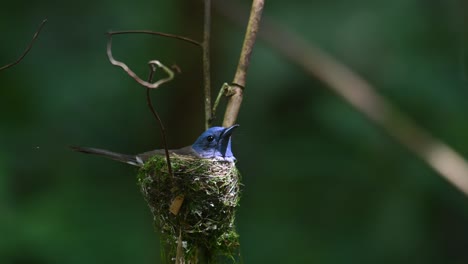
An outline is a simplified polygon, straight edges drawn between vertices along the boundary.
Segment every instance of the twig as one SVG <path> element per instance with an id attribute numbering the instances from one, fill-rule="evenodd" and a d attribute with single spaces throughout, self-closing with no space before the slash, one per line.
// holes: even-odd
<path id="1" fill-rule="evenodd" d="M 210 48 L 211 26 L 211 0 L 204 0 L 204 19 L 203 42 L 202 48 L 203 50 L 203 68 L 204 90 L 204 95 L 205 99 L 204 101 L 205 115 L 205 129 L 208 129 L 210 126 L 212 121 L 211 112 L 211 84 L 210 61 Z"/>
<path id="2" fill-rule="evenodd" d="M 223 127 L 228 127 L 235 124 L 239 112 L 243 97 L 243 87 L 245 87 L 246 80 L 246 76 L 250 61 L 250 57 L 254 46 L 262 14 L 264 4 L 264 0 L 253 0 L 249 20 L 239 61 L 233 82 L 235 85 L 230 87 L 233 93 L 229 98 L 226 109 L 223 122 Z"/>
<path id="3" fill-rule="evenodd" d="M 145 34 L 161 36 L 165 37 L 170 38 L 178 39 L 197 46 L 202 47 L 202 43 L 199 42 L 190 38 L 178 35 L 160 32 L 145 30 L 130 30 L 126 31 L 112 31 L 107 33 L 110 35 L 129 34 Z"/>
<path id="4" fill-rule="evenodd" d="M 163 84 L 170 81 L 174 78 L 174 72 L 170 69 L 158 61 L 157 60 L 153 60 L 149 62 L 149 64 L 153 64 L 161 68 L 168 74 L 168 78 L 161 79 L 153 83 L 144 81 L 133 72 L 125 63 L 118 61 L 113 58 L 112 51 L 112 35 L 115 33 L 109 33 L 109 36 L 107 48 L 107 53 L 109 60 L 113 65 L 121 67 L 127 74 L 138 82 L 138 83 L 147 88 L 154 89 L 158 88 Z"/>
<path id="5" fill-rule="evenodd" d="M 174 175 L 172 169 L 171 161 L 167 144 L 166 133 L 165 128 L 161 119 L 159 115 L 155 109 L 152 102 L 150 94 L 150 88 L 147 88 L 146 91 L 147 104 L 150 110 L 157 121 L 160 127 L 161 134 L 164 148 L 168 172 L 172 179 L 174 179 Z M 177 195 L 172 201 L 169 210 L 172 214 L 177 215 L 179 212 L 184 200 L 184 195 Z M 148 82 L 152 82 L 153 77 L 158 65 L 151 62 L 149 64 L 150 68 L 150 72 Z"/>
<path id="6" fill-rule="evenodd" d="M 229 88 L 230 87 L 229 84 L 225 83 L 224 82 L 222 86 L 219 91 L 217 97 L 213 106 L 212 113 L 212 118 L 213 120 L 216 116 L 217 107 L 218 107 L 220 101 L 222 96 L 225 95 L 226 95 L 227 91 Z"/>
<path id="7" fill-rule="evenodd" d="M 150 94 L 150 88 L 147 88 L 146 90 L 147 104 L 154 117 L 155 117 L 158 122 L 160 129 L 162 137 L 163 145 L 165 152 L 166 159 L 167 163 L 168 171 L 171 176 L 171 177 L 175 177 L 173 175 L 170 157 L 167 144 L 166 133 L 165 128 L 161 119 L 159 115 L 156 111 L 153 105 Z M 149 63 L 150 71 L 150 76 L 149 74 L 148 82 L 152 82 L 154 74 L 157 68 L 155 67 L 158 66 L 152 63 Z"/>
<path id="8" fill-rule="evenodd" d="M 328 85 L 327 87 L 332 90 L 371 121 L 381 127 L 398 142 L 422 160 L 444 178 L 468 196 L 468 163 L 464 158 L 449 146 L 419 126 L 405 114 L 399 111 L 397 107 L 376 92 L 373 86 L 349 68 L 318 48 L 307 42 L 299 36 L 267 20 L 263 20 L 261 38 L 264 40 L 289 61 L 302 67 L 304 71 L 314 76 Z M 238 15 L 243 12 L 229 1 L 223 1 L 223 7 L 218 10 L 231 20 L 241 23 L 242 16 Z"/>
<path id="9" fill-rule="evenodd" d="M 27 47 L 21 55 L 17 60 L 4 66 L 0 67 L 0 71 L 1 71 L 14 66 L 21 62 L 24 58 L 29 52 L 32 48 L 34 43 L 38 37 L 42 29 L 46 23 L 48 19 L 44 19 L 39 26 L 33 37 L 31 41 Z"/>

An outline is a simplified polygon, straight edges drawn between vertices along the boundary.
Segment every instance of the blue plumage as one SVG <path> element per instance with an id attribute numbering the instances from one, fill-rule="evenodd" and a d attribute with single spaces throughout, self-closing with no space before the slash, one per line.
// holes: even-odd
<path id="1" fill-rule="evenodd" d="M 234 162 L 236 160 L 231 149 L 231 138 L 232 132 L 240 125 L 234 125 L 228 128 L 220 127 L 212 127 L 203 132 L 191 146 L 173 150 L 169 150 L 170 153 L 174 153 L 180 155 L 191 156 L 206 159 L 212 159 L 230 162 Z M 165 151 L 160 149 L 151 151 L 136 155 L 129 155 L 117 153 L 106 150 L 93 148 L 77 147 L 73 146 L 72 149 L 76 151 L 91 154 L 96 154 L 122 162 L 137 166 L 142 166 L 150 157 L 157 155 L 164 155 Z"/>

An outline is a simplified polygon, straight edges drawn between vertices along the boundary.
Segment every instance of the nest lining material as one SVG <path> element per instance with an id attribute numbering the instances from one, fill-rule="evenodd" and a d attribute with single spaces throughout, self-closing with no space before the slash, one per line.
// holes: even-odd
<path id="1" fill-rule="evenodd" d="M 165 255 L 174 260 L 180 239 L 184 250 L 184 258 L 188 260 L 195 256 L 197 251 L 201 249 L 213 256 L 222 255 L 233 256 L 234 252 L 238 246 L 238 235 L 235 230 L 234 222 L 235 218 L 235 210 L 239 203 L 240 193 L 240 175 L 234 163 L 183 156 L 171 153 L 171 163 L 174 176 L 170 175 L 167 168 L 165 156 L 155 156 L 148 160 L 140 170 L 138 176 L 138 183 L 154 217 L 156 227 L 162 234 L 162 240 L 165 247 Z M 183 203 L 176 215 L 170 212 L 171 204 L 177 197 L 183 197 Z"/>

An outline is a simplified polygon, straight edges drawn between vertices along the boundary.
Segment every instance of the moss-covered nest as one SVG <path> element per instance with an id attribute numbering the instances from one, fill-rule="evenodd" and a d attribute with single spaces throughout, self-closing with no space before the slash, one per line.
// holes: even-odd
<path id="1" fill-rule="evenodd" d="M 165 260 L 173 263 L 176 257 L 183 257 L 185 263 L 195 263 L 202 258 L 208 261 L 223 255 L 233 257 L 239 244 L 234 224 L 235 216 L 235 210 L 239 203 L 240 187 L 240 175 L 234 163 L 204 159 L 198 159 L 181 155 L 171 154 L 171 161 L 173 176 L 168 173 L 165 156 L 154 156 L 139 170 L 138 181 L 142 192 L 153 214 L 156 227 L 161 233 L 164 246 L 163 255 Z M 182 202 L 180 207 L 176 206 Z"/>

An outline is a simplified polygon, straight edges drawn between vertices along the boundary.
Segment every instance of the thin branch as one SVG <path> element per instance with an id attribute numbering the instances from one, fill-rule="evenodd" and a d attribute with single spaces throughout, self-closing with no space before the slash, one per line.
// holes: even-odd
<path id="1" fill-rule="evenodd" d="M 468 163 L 462 156 L 449 146 L 426 131 L 389 101 L 377 93 L 372 85 L 346 66 L 335 59 L 331 56 L 295 34 L 267 20 L 263 20 L 261 38 L 265 41 L 289 61 L 303 68 L 304 71 L 314 76 L 326 84 L 328 88 L 336 93 L 373 123 L 381 127 L 387 133 L 444 178 L 468 196 Z M 223 15 L 240 24 L 242 17 L 238 15 L 243 12 L 238 7 L 228 1 L 223 1 L 222 7 L 218 11 L 223 12 Z"/>
<path id="2" fill-rule="evenodd" d="M 211 26 L 211 0 L 204 0 L 204 19 L 203 42 L 203 69 L 204 89 L 204 93 L 205 101 L 204 99 L 205 117 L 205 129 L 208 129 L 210 126 L 212 121 L 211 112 L 211 84 L 210 61 L 210 48 Z"/>
<path id="3" fill-rule="evenodd" d="M 250 63 L 250 58 L 257 35 L 264 5 L 264 0 L 253 0 L 250 15 L 242 49 L 236 72 L 233 82 L 236 86 L 231 86 L 233 93 L 229 98 L 226 109 L 223 122 L 223 127 L 228 127 L 235 124 L 241 106 L 243 95 L 243 87 L 245 87 L 247 71 Z"/>
<path id="4" fill-rule="evenodd" d="M 172 167 L 171 164 L 170 157 L 167 144 L 166 133 L 165 128 L 161 119 L 159 115 L 155 109 L 152 102 L 150 94 L 150 88 L 147 88 L 146 90 L 147 104 L 154 117 L 155 117 L 158 122 L 160 129 L 163 143 L 163 147 L 164 147 L 167 164 L 169 174 L 173 177 Z M 152 82 L 154 74 L 155 73 L 157 69 L 157 65 L 153 63 L 149 63 L 150 71 L 148 82 Z"/>
<path id="5" fill-rule="evenodd" d="M 219 91 L 216 99 L 212 109 L 212 119 L 214 119 L 216 118 L 216 114 L 217 108 L 220 102 L 222 96 L 229 97 L 236 93 L 236 90 L 237 88 L 242 90 L 245 88 L 233 83 L 229 84 L 227 83 L 223 83 L 223 84 Z"/>
<path id="6" fill-rule="evenodd" d="M 212 113 L 212 119 L 216 118 L 216 114 L 217 108 L 220 102 L 222 96 L 225 95 L 226 95 L 227 91 L 229 88 L 230 87 L 229 84 L 225 83 L 224 82 L 222 86 L 219 91 L 217 97 L 213 106 Z"/>
<path id="7" fill-rule="evenodd" d="M 145 34 L 161 36 L 169 38 L 172 38 L 184 41 L 191 44 L 201 47 L 203 47 L 202 43 L 199 42 L 190 38 L 178 35 L 160 32 L 145 30 L 129 30 L 127 31 L 116 31 L 108 32 L 109 35 L 131 34 Z"/>
<path id="8" fill-rule="evenodd" d="M 14 66 L 21 62 L 24 58 L 29 52 L 32 48 L 34 43 L 38 37 L 42 29 L 46 23 L 48 19 L 44 19 L 39 26 L 33 37 L 31 41 L 27 47 L 21 55 L 17 60 L 4 66 L 0 67 L 0 71 L 1 71 Z"/>
<path id="9" fill-rule="evenodd" d="M 156 60 L 153 60 L 149 62 L 149 64 L 153 64 L 160 68 L 161 68 L 168 74 L 168 78 L 161 79 L 153 83 L 149 82 L 143 80 L 134 73 L 125 63 L 115 60 L 112 54 L 112 34 L 109 34 L 109 36 L 107 48 L 107 53 L 109 60 L 113 65 L 121 67 L 127 74 L 138 82 L 138 83 L 147 88 L 154 89 L 158 88 L 163 84 L 170 81 L 174 78 L 174 72 L 163 64 Z"/>
<path id="10" fill-rule="evenodd" d="M 150 88 L 147 88 L 146 91 L 147 104 L 150 110 L 157 121 L 160 127 L 161 134 L 164 148 L 168 172 L 172 179 L 174 179 L 174 175 L 172 169 L 171 161 L 167 144 L 166 133 L 165 128 L 161 119 L 159 115 L 155 109 L 152 102 L 150 94 Z M 177 195 L 172 201 L 169 210 L 172 214 L 177 215 L 179 212 L 184 200 L 184 195 Z M 148 82 L 152 82 L 153 76 L 157 69 L 158 65 L 153 62 L 149 62 L 150 72 Z"/>

